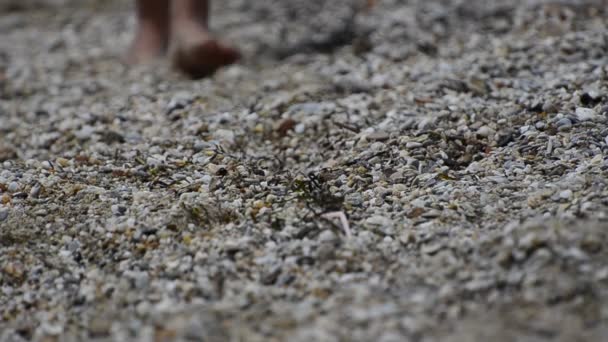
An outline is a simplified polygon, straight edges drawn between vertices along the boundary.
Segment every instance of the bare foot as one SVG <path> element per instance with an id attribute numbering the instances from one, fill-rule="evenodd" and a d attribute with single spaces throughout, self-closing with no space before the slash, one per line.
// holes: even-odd
<path id="1" fill-rule="evenodd" d="M 172 60 L 174 67 L 180 71 L 193 78 L 202 78 L 210 75 L 220 68 L 234 63 L 240 58 L 240 54 L 237 50 L 223 44 L 211 36 L 208 31 L 200 26 L 196 27 L 187 27 L 177 28 L 173 37 Z"/>
<path id="2" fill-rule="evenodd" d="M 152 28 L 140 27 L 126 56 L 127 62 L 131 64 L 143 64 L 152 62 L 165 55 L 166 53 L 168 42 L 167 34 L 159 31 Z"/>

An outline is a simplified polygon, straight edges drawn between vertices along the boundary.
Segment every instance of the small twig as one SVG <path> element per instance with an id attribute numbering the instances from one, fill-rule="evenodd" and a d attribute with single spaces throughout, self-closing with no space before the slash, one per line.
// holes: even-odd
<path id="1" fill-rule="evenodd" d="M 356 127 L 356 126 L 343 123 L 337 121 L 333 121 L 334 124 L 339 127 L 343 129 L 346 129 L 350 131 L 355 133 L 359 133 L 360 132 L 360 128 Z"/>
<path id="2" fill-rule="evenodd" d="M 333 211 L 335 212 L 330 212 L 322 214 L 321 217 L 325 218 L 326 219 L 334 219 L 336 218 L 340 220 L 341 227 L 345 233 L 346 237 L 349 238 L 352 236 L 349 223 L 345 213 L 342 211 Z"/>

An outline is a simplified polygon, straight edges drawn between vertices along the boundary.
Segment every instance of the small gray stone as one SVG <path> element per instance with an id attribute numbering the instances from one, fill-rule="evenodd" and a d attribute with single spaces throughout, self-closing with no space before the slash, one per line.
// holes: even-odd
<path id="1" fill-rule="evenodd" d="M 559 196 L 561 199 L 568 200 L 572 197 L 573 193 L 572 190 L 568 189 L 564 190 L 559 193 Z"/>
<path id="2" fill-rule="evenodd" d="M 213 133 L 215 138 L 219 140 L 229 144 L 233 144 L 235 140 L 235 135 L 234 131 L 225 129 L 218 129 Z"/>
<path id="3" fill-rule="evenodd" d="M 0 222 L 5 221 L 9 216 L 9 209 L 7 208 L 3 208 L 1 209 L 0 210 Z"/>
<path id="4" fill-rule="evenodd" d="M 557 106 L 552 102 L 548 101 L 547 101 L 543 104 L 542 109 L 544 112 L 549 114 L 556 113 L 558 110 Z"/>
<path id="5" fill-rule="evenodd" d="M 295 133 L 300 134 L 304 133 L 306 129 L 306 125 L 302 123 L 300 123 L 295 126 L 294 131 Z"/>
<path id="6" fill-rule="evenodd" d="M 484 137 L 489 137 L 495 134 L 495 132 L 493 129 L 486 125 L 482 126 L 477 130 L 477 135 Z"/>
<path id="7" fill-rule="evenodd" d="M 45 160 L 41 162 L 40 165 L 43 169 L 47 170 L 51 170 L 53 167 L 49 161 Z"/>
<path id="8" fill-rule="evenodd" d="M 545 122 L 541 121 L 538 121 L 535 125 L 536 128 L 540 130 L 544 129 L 546 126 Z"/>
<path id="9" fill-rule="evenodd" d="M 570 119 L 566 118 L 562 118 L 556 122 L 556 126 L 557 126 L 559 131 L 566 131 L 571 129 L 572 127 L 572 122 Z"/>
<path id="10" fill-rule="evenodd" d="M 371 141 L 385 141 L 389 139 L 390 137 L 389 133 L 382 131 L 378 131 L 380 132 L 375 132 L 367 136 L 367 139 Z"/>
<path id="11" fill-rule="evenodd" d="M 322 242 L 332 242 L 336 240 L 336 235 L 330 230 L 324 230 L 319 236 L 319 241 Z"/>
<path id="12" fill-rule="evenodd" d="M 14 193 L 19 191 L 20 187 L 19 183 L 18 183 L 14 181 L 12 183 L 11 181 L 7 187 L 7 190 L 10 192 Z"/>
<path id="13" fill-rule="evenodd" d="M 193 95 L 187 92 L 179 92 L 173 96 L 167 105 L 166 112 L 167 114 L 171 114 L 174 111 L 179 109 L 183 109 L 185 108 L 193 102 Z"/>
<path id="14" fill-rule="evenodd" d="M 593 120 L 597 117 L 597 113 L 592 109 L 581 107 L 577 107 L 575 113 L 577 118 L 581 121 L 589 121 Z"/>
<path id="15" fill-rule="evenodd" d="M 30 190 L 29 195 L 33 198 L 38 198 L 38 197 L 40 194 L 41 188 L 40 184 L 35 184 Z"/>
<path id="16" fill-rule="evenodd" d="M 0 142 L 0 162 L 2 162 L 17 158 L 18 156 L 16 149 L 12 146 L 4 144 Z M 1 117 L 1 112 L 0 115 Z"/>
<path id="17" fill-rule="evenodd" d="M 125 214 L 127 210 L 128 209 L 124 206 L 114 204 L 116 205 L 112 205 L 111 208 L 112 213 L 116 216 L 121 216 Z"/>

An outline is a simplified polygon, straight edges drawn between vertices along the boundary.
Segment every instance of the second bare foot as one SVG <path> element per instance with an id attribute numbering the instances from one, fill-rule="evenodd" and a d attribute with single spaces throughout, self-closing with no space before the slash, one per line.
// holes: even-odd
<path id="1" fill-rule="evenodd" d="M 197 27 L 196 28 L 180 29 L 174 36 L 172 51 L 172 61 L 175 68 L 193 78 L 202 78 L 211 75 L 220 68 L 235 63 L 240 57 L 240 53 L 235 49 L 223 44 L 213 37 L 204 29 Z"/>

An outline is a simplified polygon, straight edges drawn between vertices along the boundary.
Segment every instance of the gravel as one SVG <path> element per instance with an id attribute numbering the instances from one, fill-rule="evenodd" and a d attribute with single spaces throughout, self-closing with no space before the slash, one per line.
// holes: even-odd
<path id="1" fill-rule="evenodd" d="M 163 64 L 130 68 L 119 59 L 128 44 L 134 23 L 126 1 L 81 1 L 30 1 L 2 8 L 0 52 L 0 341 L 227 341 L 516 341 L 605 341 L 608 337 L 608 181 L 607 14 L 603 1 L 495 1 L 383 0 L 367 11 L 361 1 L 231 0 L 217 2 L 213 20 L 218 33 L 243 50 L 246 59 L 204 80 L 189 82 Z"/>

